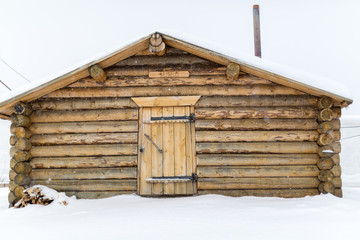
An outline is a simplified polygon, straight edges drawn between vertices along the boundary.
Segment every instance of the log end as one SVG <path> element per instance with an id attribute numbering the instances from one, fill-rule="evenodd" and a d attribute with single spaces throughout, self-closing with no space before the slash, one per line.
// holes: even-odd
<path id="1" fill-rule="evenodd" d="M 97 64 L 93 65 L 88 68 L 89 75 L 94 79 L 99 82 L 104 82 L 106 80 L 107 76 L 106 72 Z"/>
<path id="2" fill-rule="evenodd" d="M 240 66 L 238 64 L 234 63 L 229 63 L 227 67 L 226 74 L 228 80 L 236 80 L 238 77 L 240 73 Z"/>

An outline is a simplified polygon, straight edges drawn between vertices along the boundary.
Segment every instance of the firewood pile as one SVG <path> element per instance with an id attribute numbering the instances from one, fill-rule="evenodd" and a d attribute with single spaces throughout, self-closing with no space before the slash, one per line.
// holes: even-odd
<path id="1" fill-rule="evenodd" d="M 54 201 L 54 198 L 46 195 L 42 190 L 41 188 L 34 186 L 35 187 L 31 187 L 23 191 L 23 196 L 14 206 L 14 208 L 22 208 L 30 204 L 36 204 L 47 205 Z"/>

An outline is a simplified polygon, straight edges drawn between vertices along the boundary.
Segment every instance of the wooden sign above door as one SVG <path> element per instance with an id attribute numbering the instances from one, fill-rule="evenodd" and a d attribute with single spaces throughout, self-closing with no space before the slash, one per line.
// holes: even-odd
<path id="1" fill-rule="evenodd" d="M 189 77 L 189 71 L 163 71 L 161 72 L 149 72 L 149 77 L 152 78 L 167 78 L 171 77 L 184 78 Z"/>

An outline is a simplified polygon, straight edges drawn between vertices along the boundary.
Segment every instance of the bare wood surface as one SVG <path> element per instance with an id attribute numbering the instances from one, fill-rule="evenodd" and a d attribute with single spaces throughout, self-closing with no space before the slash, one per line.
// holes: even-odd
<path id="1" fill-rule="evenodd" d="M 21 138 L 19 140 L 18 138 L 15 145 L 16 149 L 20 150 L 24 150 L 27 151 L 31 149 L 32 148 L 31 141 L 30 143 L 29 139 Z"/>
<path id="2" fill-rule="evenodd" d="M 17 186 L 16 188 L 15 186 L 14 193 L 14 194 L 17 198 L 21 198 L 23 195 L 23 191 L 26 189 L 22 186 Z"/>
<path id="3" fill-rule="evenodd" d="M 95 199 L 106 198 L 119 195 L 126 194 L 132 194 L 136 192 L 134 191 L 100 191 L 78 192 L 74 192 L 68 191 L 66 192 L 65 192 L 67 196 L 76 196 L 77 199 Z"/>
<path id="4" fill-rule="evenodd" d="M 9 179 L 10 181 L 14 181 L 16 174 L 14 170 L 10 170 L 9 173 Z"/>
<path id="5" fill-rule="evenodd" d="M 200 96 L 170 96 L 168 97 L 140 97 L 130 98 L 140 107 L 157 107 L 162 106 L 160 107 L 179 106 L 186 106 L 195 105 L 198 100 L 199 100 Z"/>
<path id="6" fill-rule="evenodd" d="M 28 186 L 31 183 L 32 179 L 28 174 L 17 174 L 14 178 L 15 183 L 18 185 L 24 186 Z"/>
<path id="7" fill-rule="evenodd" d="M 325 134 L 320 134 L 318 139 L 317 142 L 320 146 L 322 146 L 331 144 L 333 140 L 340 140 L 340 138 L 334 139 L 333 138 L 333 134 L 327 133 L 323 133 Z M 340 136 L 339 132 L 338 134 L 335 134 L 339 136 Z"/>
<path id="8" fill-rule="evenodd" d="M 268 197 L 276 197 L 291 198 L 295 198 L 309 196 L 319 195 L 319 193 L 318 189 L 253 189 L 249 190 L 199 190 L 199 194 L 201 195 L 212 194 L 217 194 L 221 195 L 238 197 L 243 196 L 247 196 Z"/>
<path id="9" fill-rule="evenodd" d="M 175 176 L 174 157 L 174 144 L 175 144 L 173 140 L 174 138 L 174 124 L 163 124 L 163 132 L 168 134 L 164 134 L 163 139 L 164 161 L 163 165 L 164 171 L 164 176 Z M 175 184 L 173 183 L 169 183 L 164 185 L 164 194 L 170 195 L 175 193 Z M 163 110 L 163 116 L 166 117 L 170 117 L 174 116 L 174 108 L 172 107 L 164 107 Z"/>
<path id="10" fill-rule="evenodd" d="M 10 206 L 14 206 L 12 205 L 14 204 L 21 199 L 17 197 L 16 197 L 14 193 L 15 192 L 9 192 L 8 197 L 8 201 L 10 204 Z"/>
<path id="11" fill-rule="evenodd" d="M 30 165 L 34 168 L 40 169 L 61 168 L 88 168 L 105 167 L 103 168 L 112 167 L 135 167 L 137 164 L 137 156 L 99 156 L 97 157 L 57 157 L 47 158 L 31 158 Z"/>
<path id="12" fill-rule="evenodd" d="M 200 67 L 195 65 L 170 65 L 165 67 L 161 66 L 138 66 L 122 67 L 118 67 L 114 66 L 107 68 L 108 77 L 113 79 L 117 78 L 130 77 L 144 77 L 149 76 L 149 72 L 159 72 L 168 71 L 172 72 L 177 71 L 188 71 L 190 76 L 211 76 L 220 75 L 225 76 L 226 72 L 226 67 L 215 64 L 211 65 L 204 65 Z M 261 78 L 256 77 L 251 75 L 247 75 L 241 72 L 241 77 L 247 77 L 260 80 Z M 264 79 L 263 82 L 270 83 L 270 81 Z M 83 79 L 89 79 L 88 77 Z"/>
<path id="13" fill-rule="evenodd" d="M 333 126 L 332 122 L 338 121 L 339 123 L 339 120 L 333 120 L 335 121 L 327 122 L 323 122 L 319 124 L 318 129 L 317 129 L 319 133 L 324 134 L 322 133 L 326 133 L 332 130 L 333 130 Z"/>
<path id="14" fill-rule="evenodd" d="M 315 165 L 319 160 L 319 156 L 316 154 L 197 154 L 197 162 L 198 166 L 211 166 L 209 165 L 218 166 L 228 166 L 245 165 L 249 166 L 266 165 Z M 332 160 L 338 164 L 339 162 L 339 155 L 337 154 Z"/>
<path id="15" fill-rule="evenodd" d="M 81 168 L 77 169 L 33 169 L 30 175 L 33 179 L 40 180 L 48 180 L 49 178 L 53 180 L 72 179 L 121 179 L 136 178 L 136 168 L 132 167 L 123 167 L 121 168 L 89 168 L 85 169 Z"/>
<path id="16" fill-rule="evenodd" d="M 231 178 L 240 177 L 317 177 L 319 173 L 319 170 L 316 165 L 308 165 L 300 166 L 295 166 L 230 166 L 208 167 L 204 166 L 198 167 L 198 172 L 199 178 L 212 178 L 216 177 L 221 178 L 227 177 Z"/>
<path id="17" fill-rule="evenodd" d="M 18 162 L 17 162 L 14 167 L 14 171 L 18 174 L 27 174 L 31 172 L 32 168 L 30 164 L 26 162 L 20 162 L 22 161 Z"/>
<path id="18" fill-rule="evenodd" d="M 32 145 L 36 146 L 39 145 L 58 145 L 81 144 L 100 144 L 123 143 L 137 143 L 137 133 L 87 133 L 85 134 L 61 134 L 33 135 L 30 140 Z"/>
<path id="19" fill-rule="evenodd" d="M 10 128 L 10 132 L 11 134 L 15 134 L 16 126 L 14 123 L 11 123 Z"/>
<path id="20" fill-rule="evenodd" d="M 15 151 L 13 156 L 16 161 L 29 161 L 31 157 L 31 154 L 27 151 L 17 150 Z"/>
<path id="21" fill-rule="evenodd" d="M 17 114 L 21 115 L 30 116 L 32 112 L 32 108 L 28 104 L 20 102 L 19 102 L 14 105 L 14 113 Z"/>
<path id="22" fill-rule="evenodd" d="M 21 138 L 25 138 L 27 139 L 31 137 L 31 132 L 28 128 L 22 127 L 18 127 L 15 129 L 15 133 L 16 137 L 20 139 Z"/>
<path id="23" fill-rule="evenodd" d="M 252 143 L 244 142 L 246 143 L 240 142 L 242 143 L 196 143 L 196 149 L 197 153 L 317 153 L 319 148 L 315 142 L 250 142 Z"/>
<path id="24" fill-rule="evenodd" d="M 75 121 L 73 122 L 80 121 L 91 121 L 114 120 L 137 120 L 138 116 L 138 109 L 120 109 L 118 110 L 88 110 L 80 111 L 82 110 L 76 111 L 43 111 L 39 110 L 34 112 L 31 117 L 32 122 L 68 122 Z"/>
<path id="25" fill-rule="evenodd" d="M 335 161 L 331 158 L 322 158 L 321 160 L 320 158 L 317 164 L 318 168 L 321 170 L 328 170 L 332 168 L 335 164 L 339 164 L 339 162 L 333 162 Z"/>
<path id="26" fill-rule="evenodd" d="M 133 108 L 137 108 L 136 104 L 129 98 L 99 98 L 95 100 L 81 99 L 68 99 L 44 100 L 40 99 L 36 101 L 31 103 L 34 110 L 72 110 L 89 109 L 93 110 L 98 109 L 112 109 Z M 96 82 L 93 79 L 92 82 Z"/>
<path id="27" fill-rule="evenodd" d="M 308 118 L 315 118 L 318 113 L 316 109 L 309 107 L 256 107 L 242 107 L 236 108 L 196 108 L 195 113 L 197 119 L 225 119 L 248 118 Z"/>
<path id="28" fill-rule="evenodd" d="M 268 141 L 272 142 L 277 141 L 283 142 L 294 141 L 292 142 L 301 141 L 315 141 L 318 139 L 319 135 L 317 131 L 196 131 L 196 142 L 235 142 L 242 141 L 246 142 L 263 141 Z"/>
<path id="29" fill-rule="evenodd" d="M 240 67 L 238 64 L 234 63 L 231 63 L 227 65 L 226 76 L 228 80 L 234 80 L 238 78 L 239 77 Z"/>
<path id="30" fill-rule="evenodd" d="M 9 142 L 11 146 L 15 146 L 17 139 L 18 138 L 14 135 L 11 135 L 9 141 Z"/>
<path id="31" fill-rule="evenodd" d="M 93 133 L 116 132 L 138 132 L 138 121 L 98 121 L 96 122 L 76 122 L 46 123 L 35 123 L 30 126 L 30 129 L 33 134 L 51 134 L 55 133 L 59 134 L 70 133 Z"/>
<path id="32" fill-rule="evenodd" d="M 102 82 L 106 80 L 107 76 L 106 72 L 102 69 L 100 65 L 96 64 L 94 65 L 93 65 L 88 68 L 89 74 L 93 79 L 99 82 Z"/>
<path id="33" fill-rule="evenodd" d="M 198 57 L 194 55 L 184 55 L 179 58 L 178 56 L 174 55 L 168 55 L 170 56 L 165 55 L 160 58 L 157 56 L 133 56 L 115 64 L 116 67 L 125 66 L 158 66 L 175 65 L 179 64 L 183 65 L 206 64 L 214 64 L 202 58 Z"/>
<path id="34" fill-rule="evenodd" d="M 224 96 L 214 97 L 203 97 L 197 102 L 196 107 L 261 107 L 282 106 L 288 107 L 293 106 L 308 107 L 312 107 L 316 106 L 317 101 L 316 97 L 304 95 L 298 96 L 265 96 L 262 95 L 258 96 L 236 96 L 228 97 Z"/>
<path id="35" fill-rule="evenodd" d="M 317 129 L 318 125 L 315 119 L 219 119 L 213 120 L 203 119 L 196 119 L 195 126 L 197 131 L 204 130 L 258 130 L 312 130 Z M 336 123 L 334 120 L 334 127 L 339 131 L 340 125 L 338 119 Z"/>
<path id="36" fill-rule="evenodd" d="M 318 103 L 317 105 L 318 109 L 326 109 L 331 108 L 334 102 L 330 97 L 324 96 L 320 98 L 319 97 Z"/>
<path id="37" fill-rule="evenodd" d="M 189 71 L 171 71 L 167 70 L 165 71 L 161 71 L 149 72 L 149 75 L 148 73 L 149 78 L 169 78 L 184 77 L 186 78 L 190 76 L 190 75 Z"/>
<path id="38" fill-rule="evenodd" d="M 320 111 L 318 115 L 318 118 L 316 118 L 320 121 L 330 121 L 334 118 L 334 114 L 331 109 L 324 109 Z"/>
<path id="39" fill-rule="evenodd" d="M 187 78 L 181 77 L 127 77 L 110 77 L 105 81 L 101 83 L 97 82 L 92 79 L 85 78 L 74 83 L 68 86 L 75 88 L 79 88 L 112 87 L 129 87 L 164 86 L 179 86 L 183 85 L 190 86 L 215 85 L 236 85 L 240 86 L 245 85 L 261 85 L 271 84 L 271 82 L 266 80 L 251 76 L 243 76 L 237 79 L 231 80 L 227 80 L 225 76 L 210 75 L 210 76 L 202 75 L 204 76 L 191 76 Z"/>
<path id="40" fill-rule="evenodd" d="M 57 146 L 35 146 L 30 150 L 30 154 L 34 157 L 54 157 L 77 156 L 91 156 L 122 155 L 136 155 L 137 151 L 137 144 L 104 144 L 100 145 L 77 145 L 61 146 L 63 145 Z"/>
<path id="41" fill-rule="evenodd" d="M 321 182 L 318 187 L 318 188 L 320 192 L 325 194 L 328 193 L 333 193 L 334 195 L 336 187 L 333 183 L 334 182 Z"/>
<path id="42" fill-rule="evenodd" d="M 13 114 L 12 116 L 11 114 L 11 122 L 17 127 L 29 127 L 31 125 L 31 121 L 29 117 L 22 115 Z"/>
<path id="43" fill-rule="evenodd" d="M 267 85 L 255 85 L 251 86 L 226 86 L 222 87 L 218 86 L 201 86 L 195 88 L 190 86 L 177 86 L 155 87 L 126 87 L 100 88 L 96 87 L 90 88 L 62 88 L 46 95 L 44 98 L 71 98 L 76 97 L 80 98 L 83 97 L 87 98 L 92 97 L 98 98 L 99 97 L 124 97 L 147 96 L 169 96 L 188 95 L 186 96 L 195 95 L 208 96 L 212 95 L 219 96 L 231 96 L 242 95 L 246 96 L 253 95 L 276 95 L 280 94 L 285 95 L 304 95 L 304 93 L 287 87 Z"/>
<path id="44" fill-rule="evenodd" d="M 136 191 L 136 179 L 121 179 L 117 180 L 113 179 L 109 179 L 85 180 L 83 179 L 81 180 L 33 180 L 32 185 L 36 185 L 40 184 L 54 189 L 58 191 L 119 191 L 123 190 L 128 191 Z"/>
<path id="45" fill-rule="evenodd" d="M 270 178 L 200 178 L 198 181 L 198 188 L 201 189 L 272 189 L 295 188 L 316 188 L 319 186 L 320 182 L 317 177 L 272 177 Z M 341 181 L 336 180 L 337 187 L 341 187 Z"/>

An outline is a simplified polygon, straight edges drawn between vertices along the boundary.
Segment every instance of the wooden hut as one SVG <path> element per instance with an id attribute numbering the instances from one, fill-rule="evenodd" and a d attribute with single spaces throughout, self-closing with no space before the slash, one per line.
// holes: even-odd
<path id="1" fill-rule="evenodd" d="M 136 193 L 142 196 L 178 196 L 204 194 L 220 194 L 232 196 L 257 196 L 300 197 L 328 192 L 341 197 L 340 138 L 340 122 L 341 108 L 349 105 L 353 100 L 311 86 L 233 59 L 174 38 L 156 33 L 118 51 L 5 101 L 0 104 L 1 117 L 12 121 L 10 144 L 11 165 L 9 202 L 12 204 L 21 197 L 24 188 L 38 183 L 80 198 L 100 198 L 123 194 Z"/>

